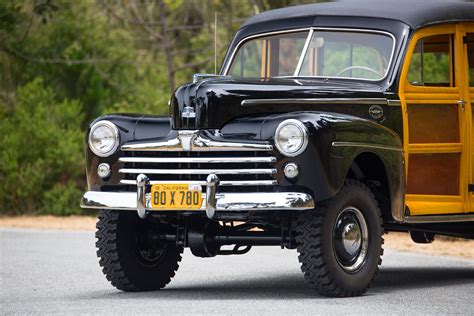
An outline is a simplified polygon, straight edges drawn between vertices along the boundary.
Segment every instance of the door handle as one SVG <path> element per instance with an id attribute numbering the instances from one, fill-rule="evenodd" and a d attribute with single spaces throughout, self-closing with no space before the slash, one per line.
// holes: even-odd
<path id="1" fill-rule="evenodd" d="M 457 103 L 457 104 L 461 106 L 462 111 L 464 112 L 465 110 L 466 101 L 463 99 L 462 100 L 458 100 Z"/>

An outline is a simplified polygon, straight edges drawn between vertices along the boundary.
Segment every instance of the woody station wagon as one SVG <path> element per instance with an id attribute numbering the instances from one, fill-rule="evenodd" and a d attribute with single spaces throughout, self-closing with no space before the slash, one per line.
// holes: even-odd
<path id="1" fill-rule="evenodd" d="M 384 232 L 400 231 L 409 233 L 415 243 L 431 243 L 437 234 L 474 239 L 474 142 L 472 101 L 474 97 L 474 3 L 425 1 L 361 2 L 352 1 L 298 6 L 264 12 L 251 18 L 241 26 L 230 45 L 219 75 L 195 75 L 192 82 L 179 87 L 171 97 L 168 116 L 113 114 L 100 117 L 91 123 L 87 136 L 87 175 L 89 190 L 83 197 L 81 207 L 99 209 L 96 246 L 103 271 L 113 286 L 124 291 L 157 290 L 168 284 L 178 268 L 183 248 L 188 247 L 196 257 L 245 254 L 254 246 L 277 246 L 298 251 L 303 273 L 309 285 L 325 296 L 353 296 L 363 294 L 372 283 L 381 261 Z"/>

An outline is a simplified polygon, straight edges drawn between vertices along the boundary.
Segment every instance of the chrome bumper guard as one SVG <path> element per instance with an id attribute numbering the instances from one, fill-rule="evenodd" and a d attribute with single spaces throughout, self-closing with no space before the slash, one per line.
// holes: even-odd
<path id="1" fill-rule="evenodd" d="M 313 209 L 315 205 L 313 198 L 309 194 L 298 192 L 265 192 L 243 193 L 216 193 L 216 189 L 219 182 L 217 175 L 211 174 L 207 177 L 206 186 L 206 194 L 203 193 L 204 202 L 199 211 L 205 211 L 208 218 L 212 219 L 216 212 L 254 211 L 265 210 L 275 211 L 278 210 L 300 210 Z M 137 192 L 111 192 L 89 191 L 83 195 L 81 203 L 81 208 L 124 210 L 133 210 L 137 211 L 140 218 L 145 218 L 148 211 L 161 211 L 151 208 L 151 197 L 149 193 L 144 193 L 149 181 L 145 175 L 141 174 L 137 176 Z"/>

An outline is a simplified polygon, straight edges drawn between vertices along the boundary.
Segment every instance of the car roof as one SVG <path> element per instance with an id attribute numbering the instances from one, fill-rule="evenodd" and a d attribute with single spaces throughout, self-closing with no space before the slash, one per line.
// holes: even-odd
<path id="1" fill-rule="evenodd" d="M 400 21 L 415 29 L 428 25 L 448 22 L 467 21 L 474 21 L 474 3 L 470 3 L 462 1 L 446 0 L 346 0 L 344 1 L 301 5 L 267 11 L 254 16 L 248 19 L 242 26 L 242 28 L 264 22 L 293 19 L 291 18 L 303 18 L 323 16 L 331 16 L 377 18 L 395 20 Z"/>

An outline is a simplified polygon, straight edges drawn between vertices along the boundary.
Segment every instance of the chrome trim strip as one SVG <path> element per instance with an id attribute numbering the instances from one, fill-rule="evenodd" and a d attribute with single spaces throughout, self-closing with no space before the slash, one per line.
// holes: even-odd
<path id="1" fill-rule="evenodd" d="M 425 223 L 437 223 L 460 222 L 469 222 L 474 221 L 474 214 L 457 214 L 453 215 L 429 215 L 409 216 L 405 216 L 403 222 L 408 224 Z"/>
<path id="2" fill-rule="evenodd" d="M 120 157 L 119 161 L 123 162 L 142 163 L 272 163 L 276 162 L 276 157 L 169 157 L 165 158 L 143 157 Z"/>
<path id="3" fill-rule="evenodd" d="M 220 181 L 219 184 L 221 186 L 273 186 L 278 184 L 278 180 L 250 180 L 234 181 Z M 207 181 L 184 181 L 180 180 L 176 181 L 168 180 L 170 181 L 149 180 L 149 184 L 153 185 L 154 184 L 189 184 L 205 186 Z M 135 185 L 138 183 L 134 180 L 130 180 L 122 179 L 119 184 L 131 185 Z"/>
<path id="4" fill-rule="evenodd" d="M 121 146 L 121 151 L 134 151 L 138 150 L 143 151 L 183 151 L 180 140 L 179 141 L 177 138 L 162 142 L 149 142 L 130 144 L 125 144 Z"/>
<path id="5" fill-rule="evenodd" d="M 220 175 L 226 174 L 241 175 L 266 174 L 273 174 L 277 173 L 277 169 L 221 169 L 158 169 L 141 169 L 127 168 L 123 168 L 118 171 L 119 173 L 138 174 L 191 174 L 195 175 L 210 174 L 215 173 L 213 174 Z"/>
<path id="6" fill-rule="evenodd" d="M 314 29 L 310 29 L 306 40 L 300 55 L 296 68 L 295 67 L 294 77 L 297 77 L 301 69 L 304 59 L 305 56 L 311 41 L 314 31 Z"/>
<path id="7" fill-rule="evenodd" d="M 332 142 L 332 146 L 335 147 L 361 147 L 378 149 L 387 150 L 391 150 L 396 151 L 403 152 L 403 148 L 401 147 L 397 147 L 379 144 L 362 143 L 354 142 Z"/>
<path id="8" fill-rule="evenodd" d="M 190 151 L 273 151 L 273 146 L 269 143 L 264 143 L 260 144 L 254 143 L 248 143 L 228 142 L 216 141 L 205 138 L 199 135 L 199 131 L 182 130 L 178 132 L 178 137 L 173 139 L 161 142 L 145 142 L 126 144 L 122 145 L 121 150 L 124 151 L 173 151 L 177 152 Z"/>
<path id="9" fill-rule="evenodd" d="M 255 192 L 250 193 L 216 193 L 216 211 L 228 212 L 243 211 L 255 211 L 264 210 L 268 211 L 283 210 L 302 210 L 313 209 L 315 205 L 313 198 L 309 194 L 298 192 Z M 137 192 L 111 192 L 89 191 L 83 195 L 81 202 L 81 208 L 120 210 L 137 210 Z M 149 193 L 145 195 L 146 201 L 146 210 L 159 212 L 162 210 L 155 210 L 151 208 L 151 197 Z M 204 202 L 199 211 L 206 211 L 206 206 Z M 204 192 L 203 199 L 206 200 Z"/>
<path id="10" fill-rule="evenodd" d="M 356 104 L 379 105 L 389 105 L 389 100 L 382 98 L 284 98 L 282 99 L 249 99 L 241 101 L 241 106 L 249 106 L 271 104 Z"/>
<path id="11" fill-rule="evenodd" d="M 294 33 L 307 30 L 314 31 L 320 30 L 325 31 L 335 31 L 369 33 L 382 34 L 387 35 L 392 38 L 392 47 L 390 59 L 387 65 L 387 70 L 382 78 L 378 79 L 351 78 L 347 77 L 338 77 L 316 76 L 310 78 L 344 79 L 355 80 L 370 81 L 375 82 L 385 80 L 389 74 L 395 55 L 395 48 L 397 42 L 395 36 L 391 33 L 385 31 L 351 28 L 341 28 L 319 27 L 307 27 L 309 28 L 290 29 L 282 31 L 277 31 L 258 34 L 252 35 L 241 39 L 235 47 L 227 63 L 224 68 L 222 75 L 227 75 L 230 67 L 235 57 L 235 55 L 238 50 L 243 43 L 254 38 L 263 37 L 273 35 L 288 33 Z M 306 50 L 309 48 L 305 45 L 302 54 L 304 57 L 306 54 Z"/>
<path id="12" fill-rule="evenodd" d="M 402 101 L 398 100 L 387 99 L 387 105 L 389 106 L 393 106 L 397 107 L 401 106 L 401 102 Z"/>

